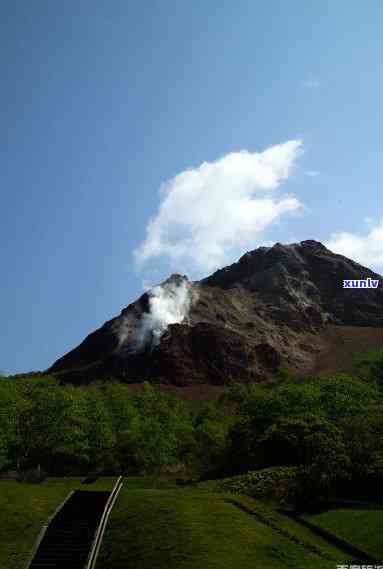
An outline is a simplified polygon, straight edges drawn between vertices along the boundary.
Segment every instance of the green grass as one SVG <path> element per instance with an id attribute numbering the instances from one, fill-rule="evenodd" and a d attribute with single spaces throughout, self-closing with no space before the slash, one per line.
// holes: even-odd
<path id="1" fill-rule="evenodd" d="M 163 477 L 127 477 L 109 520 L 96 569 L 281 569 L 285 568 L 304 569 L 334 569 L 338 563 L 349 563 L 347 556 L 292 520 L 277 513 L 271 503 L 242 495 L 217 493 L 206 485 L 203 490 L 197 487 L 177 487 L 173 481 Z M 104 477 L 90 485 L 81 485 L 81 477 L 51 478 L 41 484 L 29 484 L 0 480 L 0 569 L 24 569 L 41 528 L 70 491 L 75 489 L 96 490 L 111 490 L 117 477 Z M 383 511 L 337 510 L 309 518 L 312 522 L 322 526 L 378 558 L 383 558 L 379 527 L 383 529 Z"/>
<path id="2" fill-rule="evenodd" d="M 141 488 L 139 479 L 127 479 L 112 512 L 104 538 L 96 569 L 280 569 L 284 568 L 305 569 L 334 569 L 337 562 L 347 562 L 345 555 L 289 520 L 278 519 L 279 523 L 295 527 L 286 535 L 258 520 L 235 505 L 226 501 L 227 496 L 189 488 L 148 488 L 148 480 L 144 481 L 145 488 Z M 316 546 L 320 554 L 314 553 L 308 544 Z M 291 539 L 291 535 L 298 536 L 298 544 Z"/>
<path id="3" fill-rule="evenodd" d="M 48 518 L 71 491 L 78 486 L 80 478 L 64 478 L 60 479 L 50 479 L 41 484 L 29 484 L 12 481 L 0 480 L 0 569 L 24 569 L 41 528 Z"/>
<path id="4" fill-rule="evenodd" d="M 364 551 L 377 559 L 383 559 L 383 510 L 340 509 L 306 517 L 307 520 L 327 530 Z"/>
<path id="5" fill-rule="evenodd" d="M 165 476 L 131 476 L 129 477 L 124 477 L 124 486 L 130 490 L 137 489 L 173 489 L 178 488 L 173 477 Z"/>
<path id="6" fill-rule="evenodd" d="M 90 484 L 80 484 L 77 489 L 88 491 L 111 491 L 116 483 L 119 476 L 111 476 L 109 477 L 100 477 L 94 482 Z"/>
<path id="7" fill-rule="evenodd" d="M 312 533 L 309 529 L 302 526 L 290 518 L 279 513 L 274 508 L 278 505 L 272 500 L 261 500 L 246 496 L 234 496 L 230 495 L 228 498 L 247 510 L 251 512 L 260 519 L 264 519 L 266 523 L 275 528 L 281 533 L 287 536 L 293 541 L 297 540 L 308 549 L 312 549 L 317 551 L 324 557 L 345 561 L 348 559 L 347 554 L 343 553 L 323 539 Z"/>

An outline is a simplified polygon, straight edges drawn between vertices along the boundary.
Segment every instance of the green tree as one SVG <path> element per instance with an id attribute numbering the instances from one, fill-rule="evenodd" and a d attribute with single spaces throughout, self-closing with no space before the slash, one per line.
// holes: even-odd
<path id="1" fill-rule="evenodd" d="M 361 477 L 367 476 L 371 470 L 376 470 L 378 467 L 380 454 L 383 453 L 383 404 L 365 407 L 363 412 L 356 415 L 347 416 L 340 421 L 339 425 L 342 430 L 346 448 L 351 462 L 350 470 L 354 476 Z"/>
<path id="2" fill-rule="evenodd" d="M 350 461 L 343 439 L 341 430 L 333 423 L 320 417 L 308 413 L 294 417 L 282 417 L 268 429 L 258 443 L 262 459 L 267 464 L 284 466 L 290 465 L 299 467 L 300 475 L 300 484 L 298 488 L 298 500 L 305 505 L 327 493 L 334 480 L 340 477 L 346 477 L 349 471 Z"/>
<path id="3" fill-rule="evenodd" d="M 366 381 L 383 388 L 383 350 L 369 350 L 364 352 L 354 354 L 353 358 L 354 366 L 360 378 Z"/>
<path id="4" fill-rule="evenodd" d="M 12 446 L 14 446 L 16 442 L 16 418 L 19 411 L 19 406 L 20 400 L 12 382 L 5 379 L 0 384 L 0 469 L 4 468 L 12 463 Z"/>
<path id="5" fill-rule="evenodd" d="M 111 418 L 104 400 L 103 394 L 95 387 L 91 387 L 85 391 L 85 396 L 87 424 L 88 452 L 90 467 L 103 466 L 108 460 L 111 450 L 115 443 L 115 437 Z"/>
<path id="6" fill-rule="evenodd" d="M 115 467 L 124 471 L 135 470 L 137 466 L 135 454 L 135 447 L 140 421 L 139 413 L 135 405 L 135 400 L 128 386 L 127 386 L 116 381 L 112 381 L 104 385 L 103 389 L 104 401 L 109 413 L 111 419 L 115 440 L 113 451 L 112 461 Z"/>
<path id="7" fill-rule="evenodd" d="M 369 376 L 368 376 L 370 380 L 376 383 L 376 384 L 379 388 L 383 388 L 383 357 L 380 358 L 380 359 L 372 363 L 370 366 L 369 372 Z"/>
<path id="8" fill-rule="evenodd" d="M 195 453 L 197 461 L 194 466 L 198 468 L 200 475 L 204 477 L 208 476 L 213 477 L 220 474 L 224 469 L 226 457 L 227 435 L 230 427 L 233 422 L 233 416 L 227 413 L 227 409 L 225 406 L 230 400 L 223 398 L 220 403 L 212 402 L 205 402 L 199 409 L 193 419 L 194 431 L 196 443 L 196 447 Z"/>
<path id="9" fill-rule="evenodd" d="M 13 415 L 13 419 L 15 431 L 15 438 L 13 448 L 15 461 L 18 469 L 26 465 L 47 465 L 53 448 L 58 437 L 58 423 L 63 406 L 62 397 L 62 391 L 54 377 L 41 377 L 17 380 L 14 385 L 18 396 L 17 407 Z"/>
<path id="10" fill-rule="evenodd" d="M 134 444 L 136 461 L 144 471 L 149 472 L 157 471 L 165 467 L 176 466 L 189 458 L 190 450 L 193 444 L 193 429 L 190 416 L 184 403 L 175 397 L 161 393 L 147 383 L 142 392 L 135 397 L 135 404 L 139 415 L 139 419 L 136 424 L 135 431 L 132 435 L 132 443 Z"/>
<path id="11" fill-rule="evenodd" d="M 333 376 L 318 379 L 318 384 L 320 387 L 320 397 L 319 404 L 325 411 L 328 418 L 333 421 L 338 421 L 345 417 L 356 415 L 363 414 L 366 407 L 375 404 L 381 397 L 377 388 L 372 384 L 368 384 L 360 378 L 344 373 L 340 373 Z"/>
<path id="12" fill-rule="evenodd" d="M 90 461 L 89 441 L 88 432 L 89 419 L 87 415 L 88 406 L 85 392 L 77 387 L 62 387 L 62 394 L 64 403 L 61 415 L 58 421 L 57 438 L 54 446 L 52 450 L 52 459 L 54 471 L 59 474 L 73 474 L 78 472 L 82 472 L 87 469 Z"/>

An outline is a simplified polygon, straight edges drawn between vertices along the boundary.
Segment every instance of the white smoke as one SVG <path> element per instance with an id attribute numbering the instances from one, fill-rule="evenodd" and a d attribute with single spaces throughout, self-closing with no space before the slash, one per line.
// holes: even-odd
<path id="1" fill-rule="evenodd" d="M 152 347 L 158 345 L 162 336 L 170 324 L 181 323 L 187 321 L 190 309 L 197 299 L 198 294 L 196 285 L 191 283 L 185 276 L 175 274 L 163 283 L 154 287 L 147 291 L 149 298 L 149 312 L 145 312 L 139 317 L 129 314 L 120 322 L 118 331 L 119 345 L 126 344 L 126 348 L 128 352 L 136 352 L 149 345 Z"/>

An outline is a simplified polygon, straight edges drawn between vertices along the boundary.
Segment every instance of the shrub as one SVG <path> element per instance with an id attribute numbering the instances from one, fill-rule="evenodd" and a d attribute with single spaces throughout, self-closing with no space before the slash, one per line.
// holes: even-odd
<path id="1" fill-rule="evenodd" d="M 277 466 L 255 471 L 251 471 L 246 474 L 225 479 L 219 482 L 218 486 L 218 490 L 222 492 L 239 493 L 246 494 L 253 497 L 273 497 L 279 500 L 284 500 L 290 498 L 295 493 L 295 484 L 298 473 L 298 467 Z"/>
<path id="2" fill-rule="evenodd" d="M 47 475 L 45 471 L 39 468 L 30 468 L 19 472 L 17 480 L 20 482 L 31 483 L 41 483 L 46 479 Z"/>

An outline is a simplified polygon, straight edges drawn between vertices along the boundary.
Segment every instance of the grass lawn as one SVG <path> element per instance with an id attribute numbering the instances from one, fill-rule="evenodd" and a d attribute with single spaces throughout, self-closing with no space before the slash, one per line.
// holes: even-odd
<path id="1" fill-rule="evenodd" d="M 383 559 L 383 510 L 339 509 L 320 514 L 309 516 L 305 516 L 307 520 L 333 533 L 337 536 L 354 545 L 377 559 Z"/>
<path id="2" fill-rule="evenodd" d="M 284 533 L 263 523 L 237 506 L 226 501 L 229 496 L 188 488 L 150 488 L 150 483 L 144 481 L 144 489 L 140 480 L 127 478 L 109 519 L 96 569 L 272 569 L 292 568 L 297 569 L 334 569 L 337 562 L 347 562 L 345 555 L 289 520 L 277 515 L 277 522 L 287 528 Z M 248 507 L 254 507 L 255 501 L 244 497 Z M 313 552 L 310 545 L 314 544 L 319 552 Z"/>
<path id="3" fill-rule="evenodd" d="M 14 481 L 0 480 L 0 569 L 25 569 L 26 564 L 41 528 L 48 518 L 65 498 L 70 491 L 79 486 L 80 478 L 49 479 L 42 484 L 27 484 Z"/>
<path id="4" fill-rule="evenodd" d="M 100 477 L 94 482 L 90 484 L 79 484 L 78 489 L 88 491 L 86 490 L 93 491 L 111 491 L 116 483 L 119 476 L 111 476 L 109 477 Z"/>

